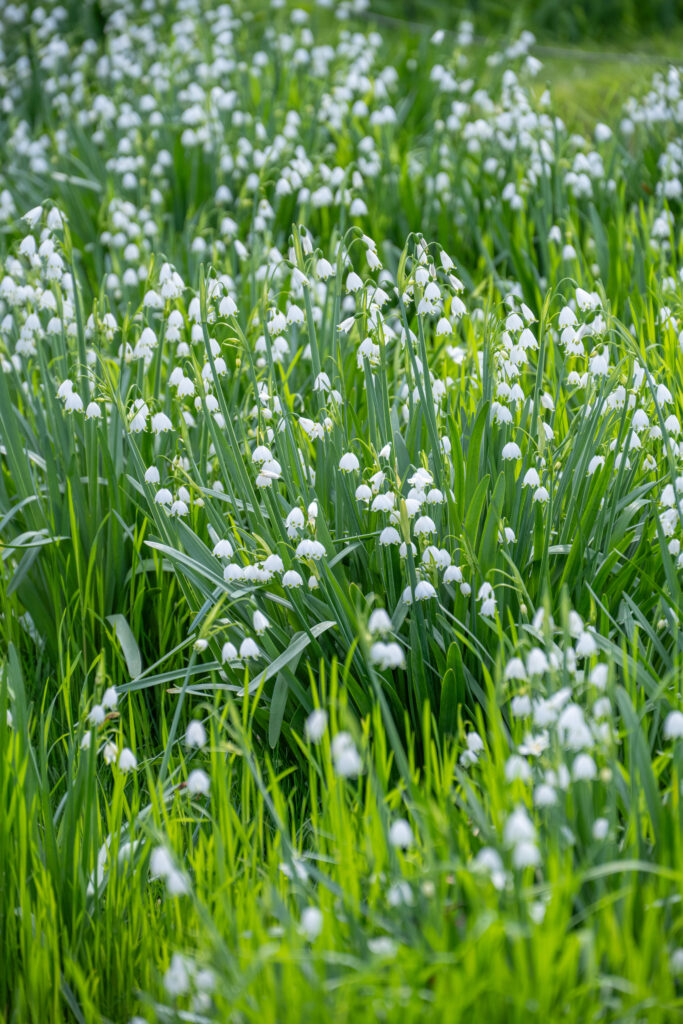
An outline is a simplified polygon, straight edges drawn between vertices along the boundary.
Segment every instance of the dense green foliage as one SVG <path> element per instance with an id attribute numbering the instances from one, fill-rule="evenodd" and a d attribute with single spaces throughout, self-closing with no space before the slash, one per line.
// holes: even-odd
<path id="1" fill-rule="evenodd" d="M 658 74 L 610 120 L 579 133 L 560 119 L 527 33 L 481 48 L 466 22 L 434 37 L 373 22 L 362 5 L 144 3 L 1 9 L 0 328 L 0 1021 L 402 1021 L 672 1021 L 683 1010 L 681 614 L 683 442 L 681 235 L 683 81 L 674 67 Z M 544 25 L 538 6 L 525 24 Z M 478 31 L 496 21 L 486 7 Z"/>

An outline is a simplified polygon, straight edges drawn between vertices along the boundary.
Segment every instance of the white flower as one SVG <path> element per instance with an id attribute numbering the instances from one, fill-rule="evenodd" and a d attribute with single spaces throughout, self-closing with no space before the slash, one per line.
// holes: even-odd
<path id="1" fill-rule="evenodd" d="M 527 656 L 526 663 L 527 673 L 530 675 L 539 675 L 545 673 L 549 668 L 548 660 L 544 652 L 540 648 L 536 647 L 531 649 Z"/>
<path id="2" fill-rule="evenodd" d="M 518 780 L 524 782 L 528 782 L 531 777 L 531 770 L 529 765 L 525 758 L 517 754 L 513 754 L 507 760 L 505 766 L 505 775 L 506 781 L 511 782 Z"/>
<path id="3" fill-rule="evenodd" d="M 310 559 L 314 561 L 319 561 L 325 554 L 325 547 L 321 542 L 309 539 L 304 539 L 298 545 L 296 551 L 296 557 L 304 559 Z"/>
<path id="4" fill-rule="evenodd" d="M 494 849 L 490 847 L 482 847 L 474 858 L 473 865 L 475 869 L 488 875 L 495 889 L 502 890 L 505 886 L 506 878 L 502 860 L 498 852 Z"/>
<path id="5" fill-rule="evenodd" d="M 341 458 L 339 462 L 339 469 L 343 472 L 351 473 L 358 470 L 360 466 L 359 460 L 355 454 L 351 452 L 346 452 Z"/>
<path id="6" fill-rule="evenodd" d="M 303 511 L 296 506 L 290 510 L 285 520 L 285 525 L 287 529 L 288 536 L 292 539 L 294 539 L 299 531 L 302 530 L 305 524 L 305 519 Z"/>
<path id="7" fill-rule="evenodd" d="M 157 436 L 161 433 L 169 431 L 172 429 L 172 423 L 169 417 L 164 412 L 160 412 L 153 415 L 151 419 L 151 427 L 153 431 Z"/>
<path id="8" fill-rule="evenodd" d="M 233 317 L 237 312 L 238 308 L 234 300 L 228 294 L 221 299 L 219 306 L 219 315 L 223 317 Z"/>
<path id="9" fill-rule="evenodd" d="M 380 532 L 379 541 L 380 545 L 384 546 L 400 544 L 401 540 L 400 536 L 396 528 L 392 526 L 387 526 Z"/>
<path id="10" fill-rule="evenodd" d="M 436 596 L 436 591 L 433 585 L 428 581 L 422 580 L 417 583 L 415 590 L 415 599 L 421 601 L 426 601 Z"/>
<path id="11" fill-rule="evenodd" d="M 414 836 L 411 827 L 407 820 L 401 818 L 395 820 L 392 824 L 389 831 L 389 841 L 392 846 L 403 849 L 411 847 L 414 843 Z"/>
<path id="12" fill-rule="evenodd" d="M 609 820 L 603 817 L 599 817 L 593 822 L 592 831 L 593 838 L 597 841 L 602 841 L 607 837 L 609 829 Z"/>
<path id="13" fill-rule="evenodd" d="M 362 770 L 362 762 L 351 736 L 348 732 L 340 732 L 333 738 L 331 750 L 335 771 L 341 777 L 345 778 L 358 776 Z"/>
<path id="14" fill-rule="evenodd" d="M 230 558 L 233 554 L 233 547 L 229 540 L 225 539 L 220 539 L 214 544 L 213 551 L 214 556 L 221 558 Z"/>
<path id="15" fill-rule="evenodd" d="M 611 700 L 607 697 L 601 697 L 600 699 L 596 700 L 593 706 L 593 715 L 596 720 L 610 718 L 612 714 Z"/>
<path id="16" fill-rule="evenodd" d="M 116 761 L 118 752 L 117 749 L 116 744 L 109 740 L 104 746 L 102 750 L 102 755 L 106 764 L 111 765 Z"/>
<path id="17" fill-rule="evenodd" d="M 282 576 L 282 586 L 289 589 L 295 589 L 303 586 L 303 579 L 299 573 L 294 570 L 289 570 Z"/>
<path id="18" fill-rule="evenodd" d="M 513 846 L 523 842 L 535 842 L 536 834 L 535 828 L 527 813 L 526 809 L 520 805 L 510 814 L 505 823 L 503 834 L 504 841 L 508 846 Z"/>
<path id="19" fill-rule="evenodd" d="M 228 641 L 222 645 L 221 658 L 223 663 L 234 661 L 238 658 L 238 653 L 235 645 Z"/>
<path id="20" fill-rule="evenodd" d="M 123 773 L 133 769 L 137 766 L 137 760 L 133 752 L 128 748 L 123 748 L 119 756 L 118 765 L 119 768 Z"/>
<path id="21" fill-rule="evenodd" d="M 116 689 L 113 687 L 108 687 L 105 691 L 102 698 L 102 706 L 109 710 L 113 709 L 117 706 L 118 700 L 118 695 Z"/>
<path id="22" fill-rule="evenodd" d="M 581 311 L 587 311 L 595 308 L 596 304 L 591 294 L 579 287 L 577 287 L 575 292 L 576 304 Z"/>
<path id="23" fill-rule="evenodd" d="M 395 957 L 397 950 L 397 945 L 394 939 L 385 935 L 369 938 L 367 943 L 369 952 L 375 956 L 387 959 Z"/>
<path id="24" fill-rule="evenodd" d="M 472 753 L 477 754 L 484 750 L 484 742 L 481 736 L 475 730 L 471 730 L 467 734 L 465 738 L 467 749 Z"/>
<path id="25" fill-rule="evenodd" d="M 41 218 L 43 213 L 43 209 L 42 206 L 36 206 L 25 213 L 21 218 L 26 221 L 30 229 L 33 229 Z"/>
<path id="26" fill-rule="evenodd" d="M 661 406 L 672 403 L 673 399 L 670 391 L 663 383 L 657 386 L 656 397 L 656 403 Z"/>
<path id="27" fill-rule="evenodd" d="M 281 557 L 276 554 L 271 554 L 264 560 L 263 567 L 266 572 L 270 574 L 281 573 L 284 571 L 284 564 Z"/>
<path id="28" fill-rule="evenodd" d="M 384 609 L 375 609 L 371 615 L 368 624 L 368 628 L 371 633 L 376 633 L 384 634 L 392 632 L 392 622 L 390 617 Z"/>
<path id="29" fill-rule="evenodd" d="M 305 722 L 304 729 L 306 737 L 310 743 L 315 743 L 320 742 L 326 730 L 328 721 L 328 713 L 323 709 L 318 708 L 311 712 Z"/>
<path id="30" fill-rule="evenodd" d="M 186 958 L 175 952 L 172 957 L 170 965 L 164 975 L 164 985 L 169 995 L 173 998 L 183 995 L 190 989 L 190 975 L 188 970 Z"/>
<path id="31" fill-rule="evenodd" d="M 416 521 L 414 527 L 414 532 L 415 536 L 427 535 L 436 532 L 436 526 L 433 520 L 428 516 L 420 516 Z"/>
<path id="32" fill-rule="evenodd" d="M 388 493 L 379 494 L 372 500 L 371 511 L 373 512 L 380 511 L 387 512 L 393 510 L 395 503 L 395 496 L 392 491 Z"/>
<path id="33" fill-rule="evenodd" d="M 541 808 L 555 805 L 557 802 L 557 796 L 554 788 L 550 785 L 546 783 L 541 783 L 535 788 L 533 797 L 535 806 Z"/>
<path id="34" fill-rule="evenodd" d="M 180 896 L 189 892 L 189 884 L 185 875 L 180 871 L 175 869 L 170 872 L 166 878 L 166 885 L 168 894 L 172 896 Z"/>
<path id="35" fill-rule="evenodd" d="M 561 740 L 568 750 L 579 750 L 593 745 L 593 737 L 585 721 L 582 709 L 576 704 L 572 702 L 563 709 L 557 720 L 557 729 Z"/>
<path id="36" fill-rule="evenodd" d="M 258 445 L 252 454 L 252 462 L 259 465 L 272 460 L 272 454 L 269 448 L 264 445 Z"/>
<path id="37" fill-rule="evenodd" d="M 273 314 L 268 324 L 269 329 L 271 334 L 276 337 L 284 332 L 287 326 L 287 317 L 282 311 L 276 310 Z"/>
<path id="38" fill-rule="evenodd" d="M 72 391 L 65 396 L 64 407 L 66 412 L 79 412 L 83 411 L 83 403 L 79 393 Z"/>
<path id="39" fill-rule="evenodd" d="M 503 460 L 508 461 L 514 461 L 518 460 L 523 456 L 519 445 L 515 442 L 508 442 L 503 446 L 502 455 Z"/>
<path id="40" fill-rule="evenodd" d="M 666 739 L 678 739 L 683 738 L 683 712 L 675 710 L 668 714 L 664 722 L 663 732 Z"/>
<path id="41" fill-rule="evenodd" d="M 334 269 L 326 258 L 321 258 L 316 265 L 316 276 L 322 280 L 327 280 L 334 275 Z"/>
<path id="42" fill-rule="evenodd" d="M 207 736 L 206 731 L 202 723 L 198 720 L 194 720 L 188 725 L 185 736 L 185 743 L 190 748 L 200 748 L 204 747 L 207 741 Z"/>
<path id="43" fill-rule="evenodd" d="M 523 718 L 529 716 L 532 710 L 530 697 L 526 694 L 520 694 L 512 698 L 510 705 L 511 714 L 517 718 Z"/>
<path id="44" fill-rule="evenodd" d="M 205 796 L 209 794 L 210 788 L 210 779 L 206 772 L 200 769 L 194 769 L 189 775 L 187 781 L 187 790 L 192 795 L 201 795 Z"/>
<path id="45" fill-rule="evenodd" d="M 538 849 L 533 842 L 523 841 L 514 846 L 512 858 L 514 866 L 520 870 L 529 867 L 535 867 L 540 863 L 541 857 Z"/>
<path id="46" fill-rule="evenodd" d="M 152 851 L 149 868 L 150 872 L 150 877 L 153 879 L 166 877 L 174 870 L 174 865 L 171 856 L 165 847 L 158 846 Z"/>
<path id="47" fill-rule="evenodd" d="M 535 735 L 527 733 L 523 743 L 519 744 L 518 748 L 518 752 L 527 757 L 538 757 L 548 748 L 550 740 L 546 731 Z M 531 710 L 529 701 L 529 711 Z"/>
<path id="48" fill-rule="evenodd" d="M 397 642 L 385 643 L 378 641 L 371 646 L 370 653 L 370 659 L 373 664 L 377 664 L 382 670 L 386 669 L 403 668 L 405 665 L 405 657 L 402 647 Z"/>
<path id="49" fill-rule="evenodd" d="M 244 660 L 260 657 L 260 650 L 253 638 L 247 637 L 241 643 L 239 651 L 240 658 Z"/>
<path id="50" fill-rule="evenodd" d="M 309 941 L 313 942 L 319 935 L 322 930 L 324 921 L 322 913 L 318 907 L 312 906 L 308 906 L 303 911 L 301 915 L 300 926 L 300 930 L 303 936 Z"/>
<path id="51" fill-rule="evenodd" d="M 253 616 L 253 628 L 257 635 L 263 635 L 269 627 L 270 625 L 268 618 L 260 611 L 256 610 Z"/>
<path id="52" fill-rule="evenodd" d="M 347 275 L 346 283 L 347 291 L 351 293 L 355 293 L 361 289 L 363 285 L 362 280 L 358 274 L 352 271 Z"/>
<path id="53" fill-rule="evenodd" d="M 591 658 L 597 651 L 597 644 L 591 632 L 587 631 L 583 631 L 579 637 L 576 646 L 576 658 Z"/>
<path id="54" fill-rule="evenodd" d="M 391 885 L 387 891 L 387 902 L 390 907 L 408 906 L 412 906 L 414 902 L 413 892 L 409 882 L 405 880 L 401 880 Z"/>
<path id="55" fill-rule="evenodd" d="M 264 488 L 272 486 L 273 481 L 277 481 L 280 477 L 282 472 L 280 463 L 273 459 L 268 461 L 264 462 L 258 475 L 255 482 L 258 487 Z"/>
<path id="56" fill-rule="evenodd" d="M 132 433 L 140 433 L 146 429 L 147 415 L 144 411 L 139 411 L 132 419 L 130 425 L 130 429 Z"/>
<path id="57" fill-rule="evenodd" d="M 505 669 L 504 676 L 506 680 L 517 680 L 524 681 L 528 678 L 527 671 L 521 658 L 517 657 L 513 657 L 507 664 Z"/>
<path id="58" fill-rule="evenodd" d="M 575 780 L 591 780 L 595 778 L 597 774 L 597 770 L 596 765 L 592 757 L 586 753 L 582 753 L 577 756 L 574 761 L 572 767 L 572 775 Z"/>
<path id="59" fill-rule="evenodd" d="M 99 704 L 94 705 L 89 714 L 89 720 L 91 724 L 96 726 L 102 724 L 105 719 L 105 710 L 103 706 Z"/>

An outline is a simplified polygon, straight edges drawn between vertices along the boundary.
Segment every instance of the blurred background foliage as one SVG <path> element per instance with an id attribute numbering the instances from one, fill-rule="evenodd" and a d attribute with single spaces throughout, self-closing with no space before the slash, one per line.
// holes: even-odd
<path id="1" fill-rule="evenodd" d="M 635 41 L 644 33 L 668 32 L 683 22 L 683 0 L 572 0 L 566 3 L 558 0 L 471 0 L 371 0 L 371 9 L 379 14 L 444 27 L 453 27 L 465 16 L 471 16 L 478 32 L 499 34 L 524 27 L 537 33 L 540 38 L 576 43 L 593 42 L 608 45 L 615 37 Z"/>

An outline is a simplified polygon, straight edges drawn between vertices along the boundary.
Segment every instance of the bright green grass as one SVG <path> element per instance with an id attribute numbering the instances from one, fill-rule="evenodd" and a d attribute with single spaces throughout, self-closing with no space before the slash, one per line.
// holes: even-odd
<path id="1" fill-rule="evenodd" d="M 370 715 L 359 739 L 367 774 L 351 785 L 335 777 L 327 738 L 318 749 L 303 744 L 300 767 L 279 771 L 261 752 L 256 762 L 248 741 L 254 708 L 244 704 L 239 721 L 232 709 L 209 703 L 210 752 L 198 759 L 212 775 L 211 801 L 190 798 L 182 784 L 197 759 L 174 758 L 173 784 L 160 787 L 146 765 L 132 786 L 118 773 L 107 796 L 96 785 L 92 753 L 78 753 L 66 738 L 49 756 L 34 713 L 23 717 L 20 672 L 11 656 L 7 679 L 16 697 L 16 728 L 4 731 L 1 767 L 3 964 L 19 964 L 19 971 L 2 974 L 16 1020 L 124 1020 L 138 1001 L 153 1020 L 168 1002 L 161 978 L 178 949 L 191 952 L 186 971 L 212 971 L 211 997 L 190 983 L 179 1008 L 191 997 L 211 1019 L 264 1020 L 345 1019 L 378 1015 L 386 1019 L 468 1020 L 474 1012 L 494 1021 L 533 1019 L 593 1020 L 598 1006 L 612 1020 L 674 1020 L 682 1005 L 662 949 L 662 936 L 680 940 L 682 925 L 676 897 L 681 874 L 679 780 L 680 757 L 649 763 L 646 733 L 637 727 L 623 736 L 623 751 L 604 766 L 622 786 L 579 790 L 545 833 L 546 875 L 539 885 L 531 870 L 516 872 L 512 886 L 499 893 L 484 872 L 471 871 L 473 821 L 485 832 L 505 819 L 510 795 L 502 791 L 494 752 L 504 741 L 501 721 L 489 716 L 489 747 L 471 781 L 466 784 L 451 744 L 439 745 L 425 720 L 423 768 L 408 764 L 398 775 L 379 714 Z M 192 883 L 191 894 L 169 901 L 160 882 L 148 883 L 149 845 L 161 834 Z M 599 809 L 624 823 L 622 839 L 598 843 L 584 832 Z M 332 728 L 346 717 L 335 664 L 329 676 L 320 671 L 320 696 L 333 710 Z M 409 815 L 416 839 L 410 850 L 397 851 L 386 841 L 390 822 Z M 578 871 L 557 829 L 563 819 L 576 830 L 584 864 Z M 48 758 L 69 772 L 70 786 L 61 799 L 49 777 Z M 107 731 L 134 736 L 139 719 L 130 707 Z M 307 936 L 301 924 L 310 905 L 322 910 L 321 932 Z M 653 803 L 637 798 L 651 785 Z M 100 844 L 107 835 L 117 835 L 107 850 Z M 631 706 L 625 690 L 615 696 Z"/>

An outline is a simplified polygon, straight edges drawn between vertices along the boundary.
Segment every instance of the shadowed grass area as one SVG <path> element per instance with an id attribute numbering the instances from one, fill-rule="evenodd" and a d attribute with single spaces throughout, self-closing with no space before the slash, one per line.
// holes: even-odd
<path id="1" fill-rule="evenodd" d="M 611 49 L 639 47 L 644 42 L 646 46 L 657 47 L 662 36 L 678 29 L 683 18 L 683 7 L 679 0 L 575 0 L 559 5 L 550 0 L 522 0 L 518 3 L 511 3 L 506 0 L 476 0 L 475 4 L 455 0 L 371 0 L 370 9 L 383 15 L 433 27 L 455 28 L 464 17 L 472 19 L 481 33 L 500 36 L 525 29 L 534 31 L 542 42 L 567 42 Z"/>
<path id="2" fill-rule="evenodd" d="M 627 96 L 642 96 L 650 86 L 653 74 L 659 71 L 665 74 L 669 62 L 677 66 L 681 63 L 683 48 L 683 26 L 677 23 L 668 34 L 639 35 L 632 40 L 617 38 L 605 44 L 611 51 L 608 59 L 602 58 L 600 47 L 592 41 L 583 41 L 574 58 L 570 52 L 562 55 L 540 52 L 544 67 L 539 77 L 545 80 L 552 91 L 555 106 L 560 116 L 579 131 L 589 132 L 597 120 L 612 122 Z"/>

